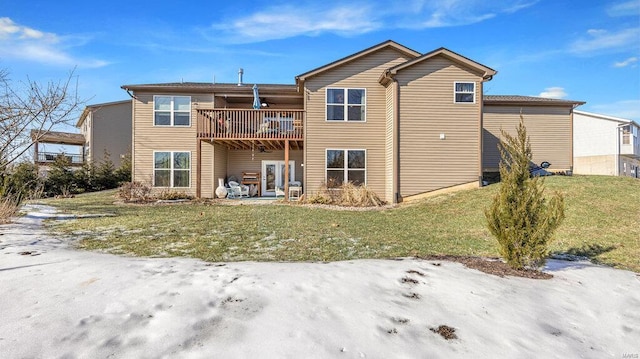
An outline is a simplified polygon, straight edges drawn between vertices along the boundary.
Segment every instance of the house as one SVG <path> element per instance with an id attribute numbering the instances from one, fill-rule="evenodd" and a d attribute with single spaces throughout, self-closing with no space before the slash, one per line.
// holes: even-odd
<path id="1" fill-rule="evenodd" d="M 120 166 L 123 158 L 130 154 L 132 139 L 131 135 L 132 131 L 132 100 L 125 100 L 123 101 L 111 102 L 86 106 L 76 124 L 84 138 L 84 152 L 86 161 L 90 163 L 100 163 L 104 158 L 106 152 L 116 168 Z"/>
<path id="2" fill-rule="evenodd" d="M 521 117 L 524 122 L 530 141 L 532 153 L 532 162 L 537 165 L 546 162 L 550 163 L 549 171 L 564 173 L 571 173 L 573 169 L 573 152 L 572 141 L 574 108 L 585 102 L 524 96 L 511 96 L 489 95 L 484 97 L 483 122 L 483 150 L 482 154 L 483 168 L 485 173 L 499 172 L 500 155 L 498 145 L 502 130 L 514 136 Z"/>
<path id="3" fill-rule="evenodd" d="M 640 126 L 637 122 L 627 119 L 575 110 L 573 127 L 574 141 L 574 173 L 579 174 L 585 174 L 640 177 L 640 142 L 638 137 Z"/>
<path id="4" fill-rule="evenodd" d="M 569 145 L 556 146 L 540 157 L 546 160 L 553 158 L 555 169 L 570 169 L 572 165 L 570 133 L 573 108 L 581 102 L 510 96 L 483 98 L 483 84 L 496 74 L 495 70 L 447 49 L 442 48 L 423 54 L 392 41 L 379 44 L 297 76 L 293 85 L 258 84 L 256 89 L 243 83 L 240 71 L 238 84 L 190 83 L 141 84 L 121 86 L 133 97 L 133 178 L 159 189 L 171 188 L 202 197 L 213 197 L 219 180 L 236 179 L 242 181 L 259 173 L 259 193 L 263 196 L 275 195 L 275 188 L 294 180 L 302 182 L 305 193 L 314 193 L 322 184 L 339 184 L 347 181 L 365 185 L 390 203 L 419 197 L 434 190 L 480 185 L 486 167 L 493 170 L 499 128 L 516 124 L 522 111 L 532 127 L 541 126 L 541 148 L 546 148 L 547 134 L 543 127 L 552 124 L 560 129 L 556 135 Z"/>
<path id="5" fill-rule="evenodd" d="M 59 156 L 67 156 L 72 167 L 79 167 L 86 163 L 98 163 L 104 159 L 105 150 L 110 154 L 110 158 L 116 168 L 120 166 L 122 158 L 130 153 L 131 143 L 131 132 L 132 100 L 127 100 L 86 106 L 75 126 L 80 129 L 80 133 L 31 130 L 31 137 L 34 144 L 34 162 L 43 167 L 45 171 L 52 162 Z M 68 154 L 61 151 L 43 151 L 41 144 L 58 145 L 71 149 Z"/>
<path id="6" fill-rule="evenodd" d="M 33 143 L 34 155 L 34 163 L 40 166 L 42 172 L 46 173 L 50 165 L 55 161 L 58 156 L 63 156 L 67 157 L 69 165 L 73 167 L 81 167 L 84 163 L 84 159 L 83 150 L 85 139 L 82 134 L 65 132 L 37 130 L 30 130 L 30 136 Z M 58 146 L 64 146 L 68 149 L 72 149 L 68 153 L 54 149 Z M 49 149 L 44 146 L 53 145 L 54 150 Z"/>

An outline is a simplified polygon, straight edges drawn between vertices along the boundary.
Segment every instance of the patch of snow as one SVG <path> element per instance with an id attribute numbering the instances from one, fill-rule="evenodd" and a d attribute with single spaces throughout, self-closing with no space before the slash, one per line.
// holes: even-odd
<path id="1" fill-rule="evenodd" d="M 580 262 L 549 260 L 545 269 L 553 273 L 554 279 L 544 280 L 493 276 L 451 262 L 413 259 L 383 260 L 356 260 L 326 263 L 211 263 L 185 258 L 134 258 L 71 249 L 62 239 L 49 236 L 42 229 L 42 218 L 20 218 L 13 224 L 0 226 L 0 358 L 38 357 L 223 358 L 303 358 L 494 357 L 619 357 L 640 352 L 640 278 L 636 273 Z M 431 329 L 442 326 L 453 328 L 458 339 L 448 340 Z"/>

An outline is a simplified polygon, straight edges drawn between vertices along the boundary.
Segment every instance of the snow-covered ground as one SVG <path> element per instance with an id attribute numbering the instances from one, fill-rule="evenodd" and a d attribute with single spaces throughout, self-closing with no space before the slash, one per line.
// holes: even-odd
<path id="1" fill-rule="evenodd" d="M 329 263 L 212 263 L 180 258 L 159 259 L 133 258 L 73 250 L 64 242 L 46 235 L 37 216 L 30 216 L 0 227 L 0 358 L 449 358 L 454 357 L 477 358 L 637 358 L 640 353 L 640 275 L 581 262 L 550 261 L 545 270 L 555 276 L 548 280 L 492 276 L 456 263 L 431 260 L 363 260 Z M 442 325 L 454 328 L 457 339 L 448 340 L 432 330 Z"/>

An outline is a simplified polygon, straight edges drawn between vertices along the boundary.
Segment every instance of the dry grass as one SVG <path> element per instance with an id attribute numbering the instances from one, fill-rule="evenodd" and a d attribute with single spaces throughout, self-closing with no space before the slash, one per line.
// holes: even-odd
<path id="1" fill-rule="evenodd" d="M 0 198 L 0 223 L 8 223 L 12 217 L 16 215 L 18 211 L 19 207 L 19 203 L 17 199 L 11 196 L 9 196 Z"/>
<path id="2" fill-rule="evenodd" d="M 338 186 L 328 186 L 323 184 L 318 191 L 307 200 L 308 203 L 317 204 L 325 204 L 352 207 L 378 207 L 382 206 L 386 203 L 376 195 L 377 194 L 364 185 L 357 186 L 349 182 L 348 182 Z"/>
<path id="3" fill-rule="evenodd" d="M 483 188 L 442 195 L 392 209 L 356 211 L 341 211 L 302 205 L 221 205 L 218 201 L 168 205 L 115 205 L 115 191 L 80 195 L 71 199 L 52 199 L 44 202 L 56 206 L 62 210 L 86 213 L 115 213 L 116 217 L 94 218 L 58 223 L 54 230 L 85 238 L 79 245 L 84 248 L 147 256 L 189 256 L 211 261 L 240 261 L 244 260 L 279 261 L 329 261 L 365 258 L 388 258 L 412 256 L 447 255 L 496 257 L 498 253 L 496 242 L 487 229 L 483 211 L 490 203 L 499 185 L 493 185 Z M 566 197 L 566 219 L 556 233 L 550 249 L 556 253 L 569 253 L 588 257 L 597 262 L 640 272 L 640 180 L 599 176 L 559 176 L 546 178 L 547 191 L 561 191 Z"/>

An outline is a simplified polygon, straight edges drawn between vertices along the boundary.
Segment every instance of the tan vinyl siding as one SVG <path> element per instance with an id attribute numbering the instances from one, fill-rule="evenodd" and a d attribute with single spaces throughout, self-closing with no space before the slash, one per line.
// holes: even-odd
<path id="1" fill-rule="evenodd" d="M 187 151 L 191 153 L 191 161 L 190 187 L 175 189 L 192 195 L 196 195 L 197 168 L 196 164 L 198 160 L 197 155 L 196 123 L 196 103 L 206 103 L 212 101 L 212 96 L 204 94 L 156 94 L 154 95 L 181 96 L 191 96 L 192 107 L 191 116 L 191 125 L 187 127 L 158 127 L 154 126 L 153 98 L 154 94 L 142 93 L 136 93 L 134 109 L 134 131 L 135 135 L 133 152 L 134 172 L 134 180 L 143 182 L 152 185 L 153 177 L 153 151 Z"/>
<path id="2" fill-rule="evenodd" d="M 385 200 L 390 203 L 394 203 L 394 184 L 395 180 L 394 175 L 394 128 L 394 117 L 395 95 L 394 90 L 396 89 L 395 84 L 393 82 L 386 87 L 386 115 L 385 138 L 385 176 L 386 180 L 385 189 Z"/>
<path id="3" fill-rule="evenodd" d="M 226 180 L 227 175 L 228 151 L 227 147 L 219 144 L 212 145 L 214 150 L 213 165 L 213 170 L 212 185 L 214 189 L 218 187 L 218 178 L 223 178 L 221 179 Z"/>
<path id="4" fill-rule="evenodd" d="M 227 176 L 234 176 L 240 180 L 242 177 L 242 172 L 262 172 L 262 160 L 277 161 L 284 161 L 284 150 L 264 152 L 260 152 L 256 149 L 253 154 L 253 158 L 250 150 L 228 150 Z M 290 150 L 289 153 L 290 161 L 295 161 L 295 179 L 302 182 L 303 180 L 303 161 L 303 151 L 299 150 Z M 305 185 L 303 182 L 303 188 Z"/>
<path id="5" fill-rule="evenodd" d="M 314 193 L 325 180 L 325 149 L 366 149 L 367 175 L 366 180 L 367 186 L 380 196 L 386 199 L 386 90 L 378 81 L 384 70 L 408 60 L 409 58 L 392 49 L 388 48 L 373 53 L 322 73 L 305 81 L 306 105 L 306 139 L 305 143 L 307 184 L 304 190 L 308 193 Z M 325 119 L 326 87 L 343 88 L 366 88 L 366 122 L 327 122 Z"/>
<path id="6" fill-rule="evenodd" d="M 210 143 L 203 141 L 201 144 L 201 192 L 201 196 L 205 198 L 212 198 L 215 196 L 214 191 L 217 186 L 217 182 L 214 176 L 214 157 L 215 159 L 214 147 Z M 197 165 L 194 161 L 192 168 L 196 169 Z M 197 175 L 194 171 L 194 176 Z"/>
<path id="7" fill-rule="evenodd" d="M 410 67 L 398 73 L 396 77 L 400 86 L 399 105 L 400 191 L 402 197 L 476 181 L 479 171 L 479 133 L 481 77 L 441 55 Z M 475 103 L 454 103 L 454 82 L 475 82 Z M 445 136 L 444 140 L 439 139 L 441 134 Z"/>
<path id="8" fill-rule="evenodd" d="M 537 164 L 546 161 L 552 163 L 550 170 L 570 170 L 573 164 L 572 153 L 572 138 L 571 107 L 533 106 L 516 106 L 494 105 L 484 104 L 483 156 L 483 167 L 485 171 L 497 171 L 500 160 L 498 145 L 501 134 L 500 130 L 504 128 L 509 134 L 514 135 L 522 113 L 532 149 L 532 161 Z"/>

